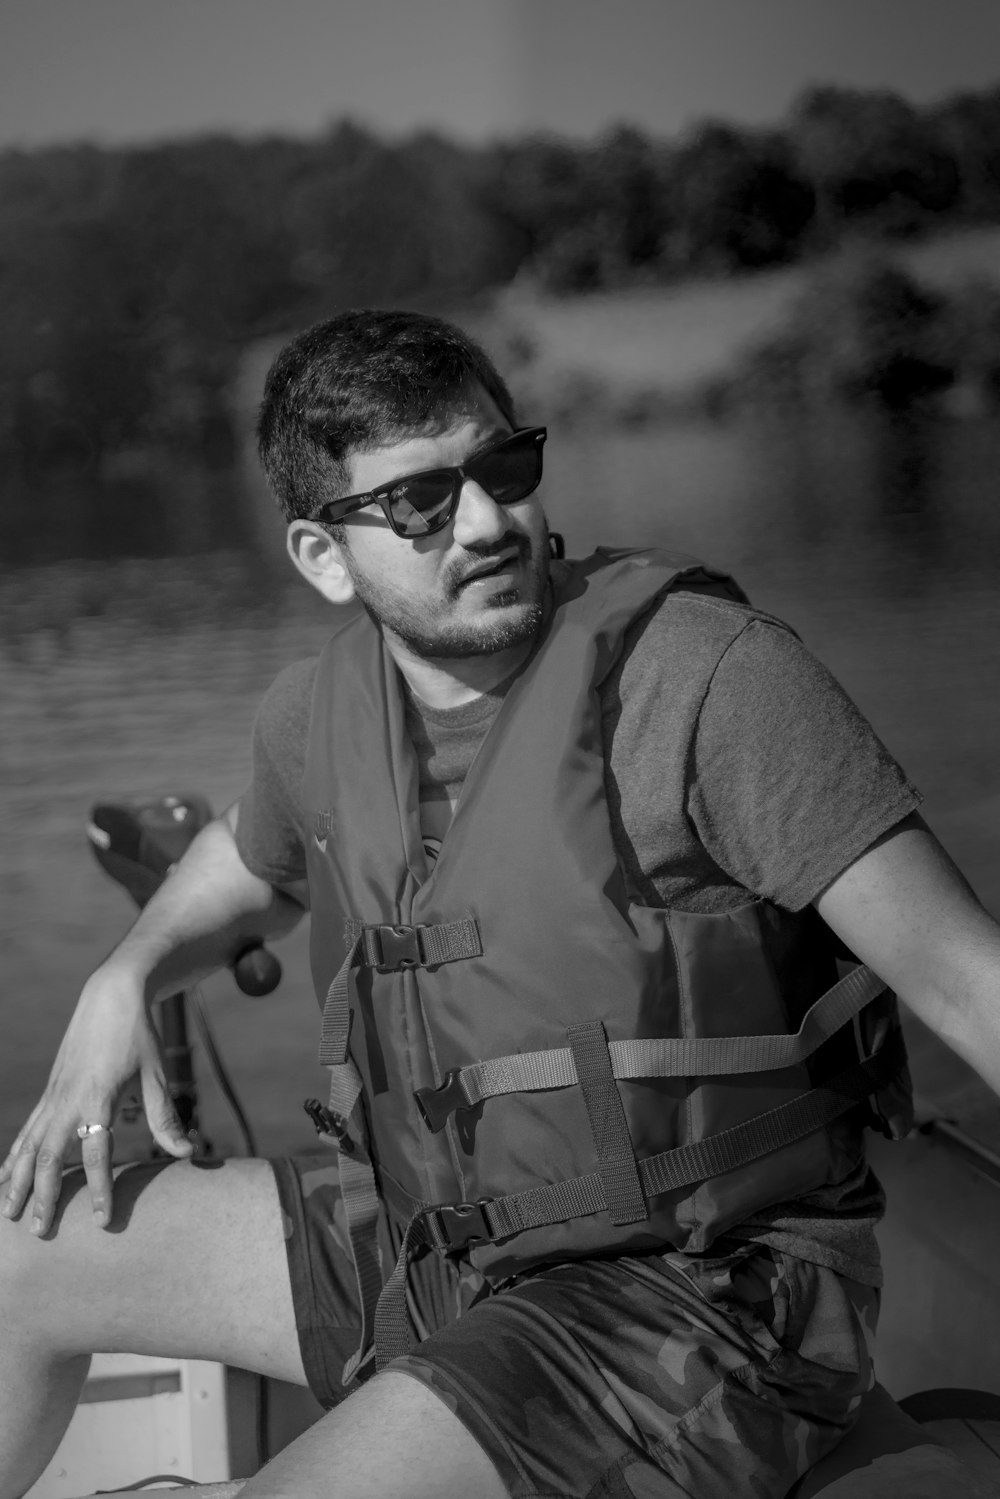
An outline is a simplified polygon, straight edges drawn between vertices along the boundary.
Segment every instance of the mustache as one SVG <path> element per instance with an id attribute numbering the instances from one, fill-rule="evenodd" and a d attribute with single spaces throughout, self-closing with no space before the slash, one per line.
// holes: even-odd
<path id="1" fill-rule="evenodd" d="M 464 555 L 450 564 L 445 582 L 449 593 L 457 592 L 471 568 L 515 552 L 517 561 L 528 561 L 532 552 L 531 540 L 521 532 L 510 531 L 492 543 L 463 549 Z"/>

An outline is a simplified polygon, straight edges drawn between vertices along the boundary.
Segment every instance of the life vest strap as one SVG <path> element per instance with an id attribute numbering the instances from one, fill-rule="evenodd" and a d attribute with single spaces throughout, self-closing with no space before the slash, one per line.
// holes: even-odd
<path id="1" fill-rule="evenodd" d="M 570 1026 L 567 1032 L 600 1166 L 600 1174 L 611 1221 L 617 1226 L 643 1221 L 648 1215 L 622 1098 L 613 1074 L 605 1029 L 600 1020 Z"/>
<path id="2" fill-rule="evenodd" d="M 370 1355 L 375 1316 L 383 1284 L 383 1272 L 378 1249 L 377 1229 L 380 1206 L 378 1190 L 371 1162 L 356 1155 L 341 1152 L 339 1163 L 341 1192 L 345 1210 L 349 1240 L 358 1288 L 362 1316 L 358 1347 L 344 1365 L 341 1382 L 347 1386 Z"/>
<path id="3" fill-rule="evenodd" d="M 380 967 L 430 966 L 482 954 L 483 949 L 477 921 L 473 917 L 454 922 L 415 927 L 367 925 L 353 919 L 347 923 L 348 948 L 343 961 L 330 986 L 324 1006 L 319 1061 L 330 1069 L 330 1139 L 339 1149 L 341 1190 L 347 1223 L 348 1239 L 358 1286 L 362 1321 L 358 1348 L 345 1365 L 342 1378 L 345 1385 L 353 1379 L 369 1354 L 376 1310 L 382 1288 L 382 1276 L 377 1237 L 379 1198 L 374 1170 L 369 1157 L 361 1077 L 348 1052 L 351 1018 L 351 979 L 354 968 L 367 964 Z M 319 1130 L 324 1119 L 321 1110 L 312 1113 Z"/>
<path id="4" fill-rule="evenodd" d="M 441 964 L 483 955 L 483 948 L 479 926 L 475 918 L 469 917 L 446 923 L 428 924 L 367 924 L 350 917 L 345 924 L 345 936 L 350 944 L 360 937 L 362 944 L 361 962 L 384 972 L 409 967 L 435 967 Z"/>
<path id="5" fill-rule="evenodd" d="M 411 1217 L 405 1230 L 396 1263 L 379 1296 L 374 1319 L 374 1344 L 376 1368 L 379 1372 L 395 1358 L 410 1351 L 412 1340 L 406 1300 L 406 1292 L 409 1264 L 414 1251 L 421 1245 L 434 1243 L 425 1216 L 426 1209 L 421 1207 Z"/>
<path id="6" fill-rule="evenodd" d="M 853 968 L 808 1009 L 796 1033 L 722 1037 L 644 1038 L 610 1042 L 609 1049 L 613 1076 L 619 1080 L 728 1076 L 777 1070 L 800 1063 L 887 988 L 883 981 L 866 966 Z M 484 1060 L 450 1071 L 439 1089 L 421 1088 L 414 1097 L 430 1130 L 441 1130 L 454 1109 L 474 1106 L 485 1099 L 522 1091 L 535 1091 L 575 1085 L 580 1081 L 572 1048 L 554 1048 Z"/>
<path id="7" fill-rule="evenodd" d="M 755 1161 L 822 1128 L 888 1082 L 905 1062 L 905 1049 L 900 1032 L 893 1032 L 875 1054 L 827 1082 L 735 1127 L 639 1161 L 638 1168 L 644 1192 L 649 1197 L 687 1187 Z M 492 1200 L 485 1211 L 492 1237 L 498 1238 L 582 1214 L 567 1212 L 566 1187 L 575 1186 L 581 1203 L 593 1201 L 600 1177 L 595 1175 Z M 607 1204 L 600 1202 L 584 1212 L 598 1211 Z"/>
<path id="8" fill-rule="evenodd" d="M 350 994 L 350 978 L 352 970 L 360 963 L 361 937 L 357 936 L 351 941 L 340 968 L 330 985 L 323 1007 L 319 1060 L 321 1065 L 332 1067 L 345 1065 L 347 1058 L 351 1019 Z"/>
<path id="9" fill-rule="evenodd" d="M 347 1059 L 351 1020 L 350 988 L 353 969 L 367 965 L 383 972 L 420 967 L 432 968 L 441 964 L 483 955 L 483 946 L 478 923 L 473 916 L 452 922 L 423 925 L 393 924 L 367 924 L 350 917 L 345 923 L 346 954 L 328 990 L 323 1009 L 319 1061 L 324 1066 L 342 1065 Z"/>
<path id="10" fill-rule="evenodd" d="M 341 1196 L 345 1213 L 348 1241 L 358 1288 L 361 1323 L 358 1347 L 344 1365 L 342 1383 L 348 1385 L 371 1354 L 375 1312 L 382 1289 L 383 1273 L 378 1245 L 379 1193 L 373 1166 L 369 1155 L 361 1076 L 352 1060 L 330 1067 L 331 1081 L 329 1104 L 324 1108 L 316 1099 L 308 1100 L 305 1106 L 321 1138 L 337 1150 Z"/>
<path id="11" fill-rule="evenodd" d="M 755 1161 L 824 1127 L 887 1083 L 905 1064 L 906 1054 L 901 1032 L 892 1031 L 875 1053 L 827 1082 L 735 1127 L 637 1162 L 642 1190 L 646 1198 L 692 1185 Z M 405 1308 L 406 1273 L 410 1255 L 418 1244 L 428 1243 L 442 1252 L 457 1252 L 472 1244 L 500 1240 L 516 1234 L 608 1210 L 608 1197 L 601 1174 L 595 1173 L 476 1203 L 417 1205 L 406 1231 L 398 1262 L 381 1295 L 375 1318 L 377 1368 L 381 1368 L 411 1347 Z"/>

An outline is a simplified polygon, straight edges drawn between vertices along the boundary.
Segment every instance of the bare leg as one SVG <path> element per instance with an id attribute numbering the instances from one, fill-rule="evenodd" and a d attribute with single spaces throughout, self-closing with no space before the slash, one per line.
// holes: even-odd
<path id="1" fill-rule="evenodd" d="M 489 1458 L 459 1420 L 431 1390 L 407 1375 L 389 1371 L 370 1382 L 293 1442 L 241 1490 L 240 1499 L 474 1499 L 503 1499 L 507 1492 Z"/>
<path id="2" fill-rule="evenodd" d="M 279 1203 L 271 1169 L 264 1161 L 236 1160 L 200 1168 L 187 1163 L 127 1168 L 117 1179 L 114 1218 L 107 1230 L 95 1228 L 81 1174 L 68 1178 L 55 1230 L 43 1241 L 28 1233 L 28 1215 L 16 1223 L 0 1218 L 0 1499 L 14 1499 L 28 1488 L 49 1461 L 71 1416 L 93 1351 L 145 1353 L 218 1360 L 296 1383 L 305 1384 L 294 1321 Z"/>

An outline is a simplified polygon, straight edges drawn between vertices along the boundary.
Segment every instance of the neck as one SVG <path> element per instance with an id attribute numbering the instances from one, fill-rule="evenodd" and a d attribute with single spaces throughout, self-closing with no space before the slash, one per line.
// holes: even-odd
<path id="1" fill-rule="evenodd" d="M 430 707 L 446 709 L 461 706 L 488 692 L 514 673 L 527 658 L 535 644 L 533 639 L 494 653 L 462 658 L 427 658 L 418 655 L 389 629 L 382 627 L 386 646 L 413 693 Z"/>

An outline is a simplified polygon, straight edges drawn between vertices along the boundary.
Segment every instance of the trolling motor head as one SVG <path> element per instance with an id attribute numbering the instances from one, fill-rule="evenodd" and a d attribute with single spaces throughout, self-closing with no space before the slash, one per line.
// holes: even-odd
<path id="1" fill-rule="evenodd" d="M 86 829 L 93 852 L 103 870 L 126 889 L 140 908 L 144 906 L 199 832 L 213 818 L 209 801 L 197 794 L 180 795 L 170 794 L 155 799 L 95 804 Z M 249 945 L 231 964 L 238 987 L 247 995 L 258 996 L 272 992 L 280 980 L 282 970 L 276 958 L 260 944 Z"/>
<path id="2" fill-rule="evenodd" d="M 87 827 L 87 834 L 96 858 L 103 869 L 126 889 L 140 907 L 144 906 L 197 834 L 212 818 L 211 806 L 203 796 L 193 795 L 167 795 L 153 800 L 95 804 Z"/>

